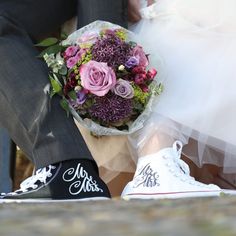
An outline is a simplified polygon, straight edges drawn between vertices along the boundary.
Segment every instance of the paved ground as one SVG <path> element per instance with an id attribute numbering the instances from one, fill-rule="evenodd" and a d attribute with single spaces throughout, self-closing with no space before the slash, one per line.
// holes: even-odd
<path id="1" fill-rule="evenodd" d="M 61 203 L 41 204 L 4 204 L 0 205 L 0 236 L 36 236 L 40 235 L 65 236 L 82 235 L 103 236 L 124 235 L 141 236 L 139 235 L 152 236 L 164 235 L 173 236 L 198 236 L 203 235 L 226 236 L 236 236 L 236 197 L 231 197 L 226 196 L 218 198 L 204 198 L 194 199 L 143 201 L 138 200 L 126 201 L 115 199 L 106 201 L 94 202 Z"/>

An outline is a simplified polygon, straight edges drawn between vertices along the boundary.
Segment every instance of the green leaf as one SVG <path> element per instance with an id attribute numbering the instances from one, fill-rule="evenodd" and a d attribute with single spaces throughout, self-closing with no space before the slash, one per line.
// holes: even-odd
<path id="1" fill-rule="evenodd" d="M 68 102 L 64 97 L 60 102 L 61 107 L 67 112 L 67 116 L 69 116 L 69 106 Z"/>
<path id="2" fill-rule="evenodd" d="M 62 86 L 59 81 L 55 79 L 51 76 L 49 76 L 50 81 L 54 92 L 60 94 L 62 90 Z"/>
<path id="3" fill-rule="evenodd" d="M 48 47 L 56 44 L 57 42 L 58 44 L 58 39 L 53 37 L 52 37 L 45 39 L 39 43 L 34 46 L 43 47 Z"/>
<path id="4" fill-rule="evenodd" d="M 74 91 L 70 91 L 68 94 L 68 95 L 72 100 L 76 100 L 77 98 L 76 92 Z"/>
<path id="5" fill-rule="evenodd" d="M 160 83 L 160 84 L 152 86 L 151 87 L 152 93 L 156 96 L 160 95 L 163 91 L 164 89 L 164 87 L 162 83 Z"/>
<path id="6" fill-rule="evenodd" d="M 48 55 L 52 54 L 56 54 L 64 49 L 64 46 L 60 45 L 54 45 L 52 46 L 51 46 L 47 48 L 40 53 L 38 57 L 41 58 L 45 55 L 43 54 L 48 54 Z"/>
<path id="7" fill-rule="evenodd" d="M 52 98 L 56 93 L 53 89 L 50 91 L 50 98 Z"/>
<path id="8" fill-rule="evenodd" d="M 62 31 L 60 36 L 61 40 L 63 40 L 67 39 L 68 35 L 68 34 Z"/>

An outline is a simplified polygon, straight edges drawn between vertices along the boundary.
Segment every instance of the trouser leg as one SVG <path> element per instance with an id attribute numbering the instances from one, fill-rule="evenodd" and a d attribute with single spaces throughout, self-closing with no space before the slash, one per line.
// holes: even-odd
<path id="1" fill-rule="evenodd" d="M 81 27 L 90 23 L 96 20 L 103 20 L 120 25 L 127 28 L 127 0 L 95 0 L 78 0 L 78 26 Z"/>
<path id="2" fill-rule="evenodd" d="M 0 16 L 0 73 L 0 107 L 1 111 L 0 124 L 8 129 L 11 136 L 18 145 L 25 151 L 35 164 L 37 168 L 58 162 L 70 159 L 93 159 L 82 137 L 72 119 L 66 117 L 65 113 L 60 106 L 58 98 L 51 100 L 48 94 L 49 89 L 48 74 L 48 70 L 45 63 L 36 58 L 38 53 L 33 46 L 30 36 L 36 38 L 45 33 L 53 29 L 50 27 L 55 27 L 67 19 L 63 18 L 54 19 L 50 26 L 50 12 L 44 11 L 47 7 L 46 2 L 50 2 L 52 8 L 54 1 L 55 7 L 58 2 L 61 7 L 60 11 L 56 16 L 60 17 L 65 14 L 62 2 L 66 3 L 69 0 L 61 1 L 55 0 L 41 1 L 30 0 L 21 2 L 26 8 L 20 8 L 19 13 L 15 15 L 8 8 L 0 2 L 1 11 Z M 40 2 L 45 4 L 41 11 L 42 15 L 37 19 L 40 8 L 36 6 L 33 2 Z M 33 25 L 29 26 L 24 18 L 30 12 L 32 19 L 28 19 Z M 37 25 L 41 25 L 42 33 L 36 30 Z M 4 12 L 2 6 L 6 7 Z M 69 19 L 69 15 L 65 18 Z"/>
<path id="3" fill-rule="evenodd" d="M 16 0 L 0 0 L 0 15 L 8 17 L 12 21 L 16 22 L 19 26 L 27 32 L 31 39 L 36 40 L 59 28 L 65 21 L 70 19 L 77 14 L 77 0 Z"/>

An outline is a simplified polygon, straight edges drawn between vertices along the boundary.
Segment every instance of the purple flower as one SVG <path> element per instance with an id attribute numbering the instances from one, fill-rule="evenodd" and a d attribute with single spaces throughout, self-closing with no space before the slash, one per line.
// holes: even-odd
<path id="1" fill-rule="evenodd" d="M 137 46 L 134 48 L 133 49 L 132 55 L 137 58 L 139 59 L 139 66 L 143 67 L 147 67 L 149 63 L 148 60 L 147 56 L 145 54 L 145 52 L 144 52 L 142 47 L 141 46 Z"/>
<path id="2" fill-rule="evenodd" d="M 121 79 L 119 79 L 116 84 L 114 88 L 113 87 L 113 92 L 117 95 L 121 97 L 126 99 L 130 99 L 133 98 L 134 94 L 134 92 L 133 88 L 129 82 L 125 80 Z"/>
<path id="3" fill-rule="evenodd" d="M 76 92 L 76 94 L 77 98 L 75 100 L 70 98 L 71 97 L 67 97 L 67 99 L 72 107 L 77 110 L 77 109 L 81 108 L 81 105 L 85 102 L 87 98 L 87 94 L 85 90 L 81 89 L 81 90 Z"/>
<path id="4" fill-rule="evenodd" d="M 132 57 L 131 56 L 125 64 L 125 66 L 129 69 L 130 69 L 138 65 L 139 63 L 139 59 L 137 57 L 133 56 Z"/>
<path id="5" fill-rule="evenodd" d="M 92 51 L 92 59 L 99 62 L 105 62 L 110 66 L 114 68 L 118 68 L 121 65 L 125 65 L 128 59 L 131 55 L 131 46 L 127 43 L 123 41 L 115 35 L 110 35 L 110 34 L 106 37 L 98 40 L 94 45 Z"/>
<path id="6" fill-rule="evenodd" d="M 120 123 L 126 121 L 131 117 L 133 109 L 132 106 L 132 99 L 123 99 L 123 98 L 112 93 L 108 93 L 107 95 L 102 97 L 97 97 L 97 95 L 94 99 L 94 104 L 90 107 L 88 111 L 92 119 L 98 120 L 101 124 L 108 126 L 112 124 L 115 124 Z"/>
<path id="7" fill-rule="evenodd" d="M 76 103 L 81 105 L 82 104 L 86 101 L 87 94 L 83 89 L 79 91 L 75 94 L 77 95 Z"/>

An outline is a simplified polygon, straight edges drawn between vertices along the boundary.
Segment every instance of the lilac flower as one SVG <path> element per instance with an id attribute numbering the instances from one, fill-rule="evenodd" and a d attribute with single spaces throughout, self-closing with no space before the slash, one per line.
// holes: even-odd
<path id="1" fill-rule="evenodd" d="M 77 91 L 76 94 L 77 98 L 75 100 L 70 98 L 71 97 L 66 98 L 68 99 L 68 101 L 73 108 L 77 110 L 77 109 L 81 108 L 81 105 L 85 102 L 87 98 L 87 93 L 83 90 L 79 90 L 81 91 Z"/>
<path id="2" fill-rule="evenodd" d="M 81 105 L 86 101 L 87 93 L 83 90 L 81 90 L 76 93 L 77 96 L 76 103 Z"/>
<path id="3" fill-rule="evenodd" d="M 132 56 L 132 58 L 131 56 L 125 64 L 125 66 L 129 69 L 130 69 L 138 65 L 139 63 L 139 58 L 138 58 L 134 56 Z"/>

